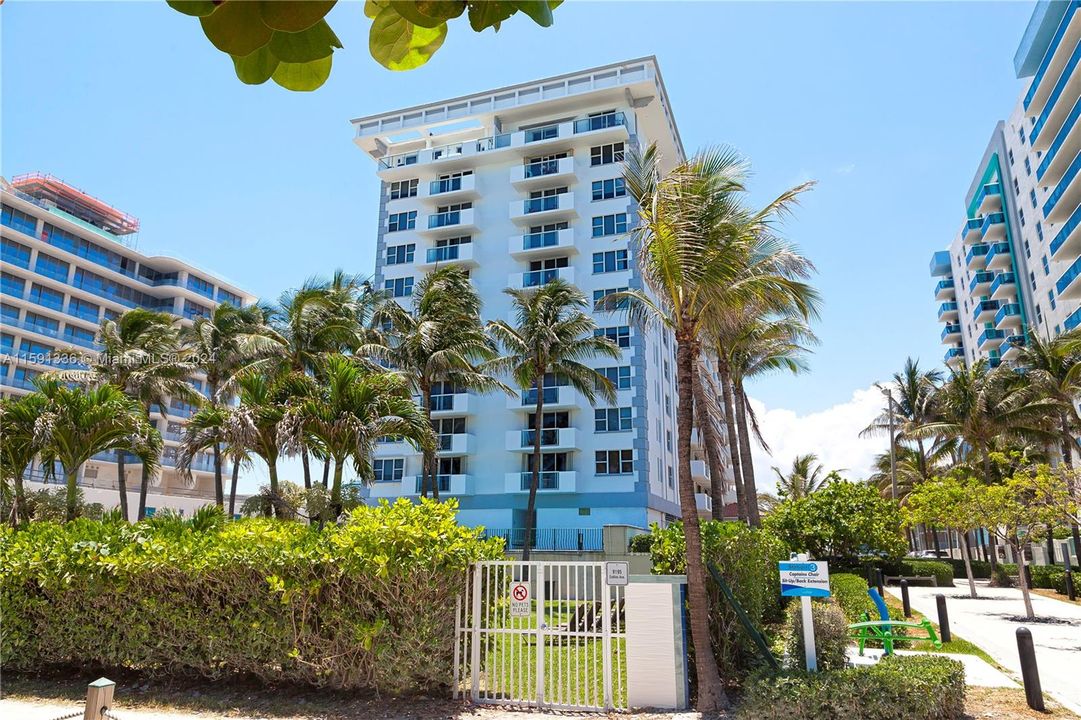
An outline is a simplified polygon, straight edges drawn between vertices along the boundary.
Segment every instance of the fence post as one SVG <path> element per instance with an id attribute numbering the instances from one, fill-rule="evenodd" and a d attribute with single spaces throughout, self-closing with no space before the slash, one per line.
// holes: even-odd
<path id="1" fill-rule="evenodd" d="M 911 610 L 908 581 L 903 578 L 900 582 L 904 617 L 908 618 L 912 616 Z"/>
<path id="2" fill-rule="evenodd" d="M 1019 627 L 1016 631 L 1016 638 L 1021 666 L 1023 683 L 1028 707 L 1041 712 L 1045 709 L 1031 632 L 1025 627 Z"/>
<path id="3" fill-rule="evenodd" d="M 945 596 L 942 594 L 936 594 L 936 601 L 940 631 L 940 638 L 943 643 L 948 643 L 952 640 L 950 629 Z"/>
<path id="4" fill-rule="evenodd" d="M 88 685 L 85 710 L 83 716 L 84 720 L 101 720 L 104 711 L 112 706 L 115 687 L 115 682 L 102 677 Z"/>

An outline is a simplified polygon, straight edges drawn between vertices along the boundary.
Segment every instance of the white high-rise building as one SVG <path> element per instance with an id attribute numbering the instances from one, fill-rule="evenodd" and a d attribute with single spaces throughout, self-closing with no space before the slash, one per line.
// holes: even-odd
<path id="1" fill-rule="evenodd" d="M 939 279 L 935 289 L 939 319 L 945 323 L 940 337 L 947 346 L 945 361 L 951 367 L 985 358 L 993 367 L 1014 357 L 1030 331 L 1049 338 L 1081 326 L 1081 0 L 1040 1 L 1036 6 L 1014 58 L 1017 77 L 1031 79 L 1007 120 L 997 124 L 965 197 L 965 220 L 948 250 L 934 253 L 930 273 Z"/>
<path id="2" fill-rule="evenodd" d="M 3 181 L 0 232 L 2 239 L 2 276 L 0 280 L 0 396 L 17 396 L 33 391 L 33 378 L 49 370 L 87 368 L 90 357 L 101 349 L 94 336 L 102 320 L 117 317 L 129 308 L 146 308 L 175 315 L 186 325 L 223 302 L 245 307 L 258 298 L 183 261 L 170 257 L 145 255 L 136 249 L 139 220 L 52 176 L 34 173 Z M 188 512 L 215 500 L 212 456 L 202 452 L 193 463 L 191 477 L 185 477 L 176 470 L 177 451 L 185 421 L 196 408 L 177 398 L 167 398 L 162 406 L 152 408 L 151 421 L 164 437 L 161 471 L 152 476 L 147 498 L 148 513 L 165 508 Z M 85 464 L 77 480 L 86 501 L 110 508 L 118 506 L 116 456 L 111 452 L 96 456 Z M 130 455 L 125 468 L 130 517 L 135 517 L 141 480 L 141 463 Z M 33 467 L 27 479 L 29 489 L 40 489 L 47 478 L 40 467 Z M 190 382 L 198 391 L 205 392 L 204 377 L 196 376 Z"/>
<path id="3" fill-rule="evenodd" d="M 643 285 L 626 232 L 636 216 L 622 179 L 622 161 L 628 148 L 655 142 L 668 168 L 685 157 L 656 59 L 648 57 L 357 119 L 355 143 L 375 160 L 381 187 L 376 268 L 378 285 L 406 303 L 416 282 L 428 271 L 446 263 L 465 266 L 483 302 L 483 317 L 513 319 L 505 287 L 536 287 L 558 276 L 574 284 L 594 301 L 610 291 Z M 544 387 L 544 458 L 535 525 L 539 550 L 600 546 L 600 527 L 613 524 L 644 526 L 678 517 L 673 337 L 666 330 L 641 331 L 620 312 L 595 312 L 597 327 L 624 349 L 622 361 L 597 358 L 591 364 L 606 374 L 618 388 L 618 402 L 593 406 L 568 386 Z M 529 430 L 535 392 L 514 396 L 469 394 L 449 386 L 434 398 L 436 428 L 441 440 L 438 462 L 440 493 L 460 500 L 460 521 L 507 534 L 512 547 L 521 542 L 528 493 L 532 440 Z M 417 497 L 420 456 L 404 443 L 383 443 L 376 452 L 373 498 Z M 700 511 L 708 511 L 710 477 L 698 445 L 692 465 Z"/>

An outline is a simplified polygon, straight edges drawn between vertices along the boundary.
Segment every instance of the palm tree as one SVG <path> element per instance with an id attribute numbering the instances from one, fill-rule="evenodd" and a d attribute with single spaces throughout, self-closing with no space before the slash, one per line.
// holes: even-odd
<path id="1" fill-rule="evenodd" d="M 174 317 L 166 313 L 137 308 L 125 312 L 119 318 L 102 320 L 97 337 L 103 348 L 93 364 L 86 370 L 72 370 L 54 373 L 58 379 L 88 387 L 111 384 L 141 404 L 148 419 L 153 406 L 164 406 L 167 396 L 191 403 L 197 395 L 188 381 L 196 369 L 194 365 L 183 358 L 180 351 L 179 331 Z M 119 449 L 115 452 L 121 513 L 125 520 L 129 519 L 126 482 L 125 451 Z M 150 474 L 147 467 L 142 466 L 137 520 L 144 518 Z"/>
<path id="2" fill-rule="evenodd" d="M 379 437 L 390 435 L 404 438 L 422 449 L 433 448 L 435 440 L 430 422 L 412 399 L 408 383 L 399 374 L 375 370 L 352 358 L 333 353 L 323 359 L 318 370 L 319 381 L 307 375 L 295 373 L 283 380 L 284 391 L 293 397 L 279 425 L 278 438 L 284 450 L 298 452 L 307 446 L 309 437 L 314 439 L 334 463 L 334 472 L 330 495 L 330 513 L 336 518 L 342 511 L 342 479 L 345 463 L 351 459 L 356 473 L 362 480 L 370 481 L 373 476 L 371 453 Z"/>
<path id="3" fill-rule="evenodd" d="M 257 304 L 240 308 L 223 302 L 208 316 L 196 318 L 192 326 L 182 331 L 182 339 L 196 361 L 196 367 L 206 375 L 208 405 L 219 406 L 230 392 L 233 377 L 257 359 L 274 356 L 282 347 L 281 341 L 267 324 L 267 310 Z M 222 475 L 222 450 L 220 440 L 212 444 L 214 462 L 215 502 L 219 508 L 224 508 L 224 489 Z"/>
<path id="4" fill-rule="evenodd" d="M 414 288 L 410 308 L 406 309 L 394 299 L 387 299 L 374 314 L 373 325 L 385 327 L 382 342 L 362 346 L 361 352 L 382 359 L 403 376 L 420 399 L 422 410 L 431 423 L 433 389 L 450 385 L 457 391 L 489 392 L 498 389 L 509 390 L 479 365 L 496 357 L 496 351 L 480 319 L 481 302 L 464 269 L 452 266 L 435 270 L 424 277 Z M 421 495 L 427 497 L 430 488 L 435 498 L 439 497 L 434 448 L 424 452 Z"/>
<path id="5" fill-rule="evenodd" d="M 131 452 L 152 472 L 157 469 L 162 446 L 161 436 L 148 421 L 141 405 L 114 386 L 104 385 L 87 390 L 67 387 L 58 380 L 38 378 L 34 383 L 46 402 L 35 429 L 41 460 L 48 474 L 58 462 L 64 471 L 67 488 L 67 521 L 75 519 L 77 502 L 77 477 L 84 463 L 95 455 L 103 452 L 119 450 Z"/>
<path id="6" fill-rule="evenodd" d="M 529 560 L 535 523 L 536 502 L 542 464 L 544 393 L 546 379 L 567 384 L 582 394 L 593 405 L 598 395 L 612 403 L 616 396 L 612 383 L 602 374 L 584 364 L 585 360 L 600 356 L 622 359 L 622 351 L 613 341 L 595 333 L 596 325 L 592 316 L 584 311 L 589 305 L 584 294 L 574 286 L 557 278 L 537 288 L 503 290 L 511 298 L 515 319 L 514 327 L 502 320 L 489 321 L 488 328 L 505 353 L 487 365 L 491 369 L 508 374 L 523 391 L 536 393 L 536 405 L 527 437 L 532 440 L 530 487 L 526 510 L 522 559 Z"/>
<path id="7" fill-rule="evenodd" d="M 1081 427 L 1081 418 L 1076 405 L 1077 398 L 1081 395 L 1081 327 L 1062 334 L 1053 339 L 1041 338 L 1035 331 L 1031 331 L 1017 359 L 1017 365 L 1025 369 L 1024 377 L 1042 396 L 1058 401 L 1057 425 L 1062 459 L 1069 470 L 1074 468 L 1073 453 Z M 1081 549 L 1081 534 L 1076 523 L 1071 523 L 1071 532 L 1075 548 Z M 1049 531 L 1048 536 L 1048 547 L 1053 547 L 1053 541 Z M 1071 492 L 1076 491 L 1071 481 Z"/>
<path id="8" fill-rule="evenodd" d="M 35 429 L 37 421 L 44 410 L 46 402 L 44 397 L 37 392 L 17 398 L 7 398 L 0 400 L 0 462 L 0 479 L 5 483 L 11 482 L 14 490 L 14 499 L 11 518 L 12 525 L 30 522 L 29 509 L 26 502 L 23 478 L 27 470 L 32 464 L 39 451 Z"/>
<path id="9" fill-rule="evenodd" d="M 809 312 L 807 287 L 785 269 L 791 254 L 772 232 L 772 221 L 789 208 L 806 185 L 789 191 L 759 211 L 749 211 L 744 204 L 746 164 L 735 152 L 709 149 L 663 175 L 655 144 L 644 152 L 631 151 L 624 173 L 627 187 L 638 206 L 638 224 L 631 235 L 646 290 L 631 290 L 610 297 L 610 301 L 626 300 L 639 325 L 658 324 L 675 336 L 678 398 L 677 408 L 679 489 L 685 539 L 692 642 L 695 648 L 699 711 L 713 711 L 728 705 L 710 643 L 702 546 L 690 466 L 690 449 L 696 391 L 700 397 L 699 361 L 708 317 L 751 304 L 765 308 L 798 306 Z"/>
<path id="10" fill-rule="evenodd" d="M 818 461 L 817 455 L 813 453 L 798 455 L 793 459 L 791 470 L 785 475 L 776 465 L 771 468 L 777 478 L 778 494 L 787 499 L 800 499 L 806 497 L 820 489 L 828 479 L 823 467 Z"/>

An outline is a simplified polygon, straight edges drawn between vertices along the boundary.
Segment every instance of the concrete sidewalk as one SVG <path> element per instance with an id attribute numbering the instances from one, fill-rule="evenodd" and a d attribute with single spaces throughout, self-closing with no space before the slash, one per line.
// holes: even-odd
<path id="1" fill-rule="evenodd" d="M 1074 713 L 1081 714 L 1081 685 L 1076 676 L 1081 663 L 1081 606 L 1033 594 L 1031 598 L 1037 618 L 1053 618 L 1064 622 L 1056 624 L 1023 621 L 1024 609 L 1021 590 L 1012 588 L 991 588 L 984 582 L 977 582 L 977 599 L 969 599 L 967 582 L 959 580 L 954 588 L 911 587 L 910 591 L 911 607 L 937 623 L 936 595 L 942 593 L 947 599 L 947 610 L 952 632 L 979 646 L 1020 681 L 1020 667 L 1015 634 L 1018 628 L 1024 626 L 1030 629 L 1033 638 L 1042 687 L 1045 692 Z M 900 598 L 900 588 L 888 587 L 886 591 Z"/>

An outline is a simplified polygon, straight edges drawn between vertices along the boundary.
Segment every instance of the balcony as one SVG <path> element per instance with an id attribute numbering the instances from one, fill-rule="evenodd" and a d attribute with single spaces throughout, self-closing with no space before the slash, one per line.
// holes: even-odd
<path id="1" fill-rule="evenodd" d="M 515 273 L 510 275 L 508 281 L 510 287 L 521 289 L 539 287 L 556 279 L 560 279 L 570 284 L 574 284 L 574 269 L 569 267 L 531 271 L 523 273 Z"/>
<path id="2" fill-rule="evenodd" d="M 694 481 L 708 485 L 711 481 L 708 463 L 703 460 L 691 460 L 691 476 Z"/>
<path id="3" fill-rule="evenodd" d="M 575 246 L 573 232 L 570 228 L 562 230 L 543 232 L 512 236 L 509 240 L 509 254 L 516 259 L 527 260 L 572 254 L 576 254 L 578 250 Z"/>
<path id="4" fill-rule="evenodd" d="M 1067 7 L 1060 23 L 1050 41 L 1043 57 L 1033 77 L 1023 101 L 1023 107 L 1028 114 L 1033 115 L 1043 111 L 1058 79 L 1069 62 L 1070 55 L 1058 51 L 1063 48 L 1076 47 L 1081 29 L 1081 23 L 1075 22 L 1078 8 L 1075 4 Z"/>
<path id="5" fill-rule="evenodd" d="M 436 485 L 441 496 L 458 496 L 473 494 L 473 477 L 465 474 L 436 474 L 435 479 Z M 423 491 L 423 478 L 419 476 L 411 476 L 403 478 L 401 485 L 401 495 L 419 496 Z M 429 484 L 429 496 L 433 490 Z"/>
<path id="6" fill-rule="evenodd" d="M 468 243 L 431 248 L 426 249 L 423 260 L 416 262 L 415 265 L 419 270 L 430 271 L 441 265 L 460 265 L 464 267 L 476 267 L 480 264 L 474 258 L 474 243 Z"/>
<path id="7" fill-rule="evenodd" d="M 695 503 L 699 516 L 705 519 L 712 519 L 712 498 L 708 493 L 695 492 Z"/>
<path id="8" fill-rule="evenodd" d="M 577 473 L 573 471 L 542 471 L 539 477 L 538 492 L 549 493 L 571 493 L 576 492 Z M 505 485 L 504 492 L 517 494 L 530 491 L 530 487 L 532 480 L 532 471 L 505 473 Z"/>
<path id="9" fill-rule="evenodd" d="M 968 268 L 973 269 L 984 269 L 986 262 L 986 256 L 991 248 L 988 244 L 981 243 L 972 245 L 966 257 L 966 263 Z"/>
<path id="10" fill-rule="evenodd" d="M 393 440 L 388 442 L 377 442 L 374 447 L 373 456 L 378 458 L 397 457 L 417 454 L 421 451 L 405 440 Z"/>
<path id="11" fill-rule="evenodd" d="M 433 418 L 439 418 L 449 416 L 459 416 L 473 414 L 475 410 L 471 394 L 462 392 L 453 394 L 433 395 L 431 399 L 431 413 Z"/>
<path id="12" fill-rule="evenodd" d="M 941 303 L 938 309 L 938 319 L 941 321 L 957 320 L 959 314 L 958 305 L 955 301 Z"/>
<path id="13" fill-rule="evenodd" d="M 1049 147 L 1036 171 L 1037 179 L 1042 183 L 1049 185 L 1057 183 L 1061 178 L 1065 170 L 1065 162 L 1076 153 L 1081 145 L 1081 135 L 1074 132 L 1079 126 L 1078 120 L 1081 116 L 1081 98 L 1078 98 L 1054 140 Z"/>
<path id="14" fill-rule="evenodd" d="M 1081 72 L 1075 72 L 1081 62 L 1081 43 L 1075 43 L 1073 51 L 1057 76 L 1046 76 L 1047 80 L 1053 77 L 1055 81 L 1029 134 L 1029 139 L 1034 150 L 1046 151 L 1059 130 L 1063 126 L 1068 110 L 1065 103 L 1060 105 L 1058 101 L 1063 98 L 1074 98 L 1081 95 Z M 1029 114 L 1033 114 L 1030 107 Z"/>
<path id="15" fill-rule="evenodd" d="M 976 303 L 974 308 L 972 318 L 975 322 L 980 323 L 986 322 L 991 320 L 995 317 L 995 313 L 1000 309 L 1000 303 L 996 300 L 986 300 Z"/>
<path id="16" fill-rule="evenodd" d="M 1012 257 L 1010 249 L 1010 245 L 1007 241 L 992 244 L 985 258 L 985 262 L 987 270 L 1007 270 L 1012 269 Z"/>
<path id="17" fill-rule="evenodd" d="M 1000 347 L 1000 356 L 1004 359 L 1012 359 L 1019 355 L 1021 350 L 1025 344 L 1024 336 L 1019 335 L 1008 335 Z"/>
<path id="18" fill-rule="evenodd" d="M 1015 303 L 1005 303 L 995 312 L 994 319 L 994 324 L 996 328 L 1020 328 L 1021 324 L 1021 308 L 1019 304 Z"/>
<path id="19" fill-rule="evenodd" d="M 1069 331 L 1081 325 L 1081 308 L 1080 308 L 1069 315 L 1064 322 L 1064 330 Z"/>
<path id="20" fill-rule="evenodd" d="M 574 205 L 574 197 L 571 192 L 510 202 L 510 216 L 513 221 L 524 224 L 535 224 L 573 219 L 579 217 Z"/>
<path id="21" fill-rule="evenodd" d="M 949 252 L 940 250 L 933 253 L 929 268 L 931 276 L 936 277 L 946 277 L 952 275 L 952 270 L 950 256 Z"/>
<path id="22" fill-rule="evenodd" d="M 986 294 L 989 289 L 991 284 L 995 278 L 994 273 L 988 272 L 975 272 L 969 283 L 969 291 L 971 295 L 981 295 Z"/>
<path id="23" fill-rule="evenodd" d="M 576 409 L 582 405 L 581 398 L 575 389 L 569 386 L 551 386 L 543 388 L 543 410 Z M 507 397 L 507 408 L 511 410 L 530 412 L 535 411 L 537 400 L 537 389 L 533 388 L 518 395 Z"/>
<path id="24" fill-rule="evenodd" d="M 541 430 L 541 448 L 549 450 L 575 450 L 577 445 L 576 428 L 546 428 Z M 516 452 L 532 452 L 535 436 L 535 430 L 526 429 L 506 431 L 506 450 Z"/>
<path id="25" fill-rule="evenodd" d="M 983 242 L 987 243 L 991 243 L 999 241 L 1005 238 L 1005 217 L 1003 213 L 992 213 L 984 216 L 981 225 L 981 237 Z"/>
<path id="26" fill-rule="evenodd" d="M 1081 205 L 1073 213 L 1069 220 L 1061 227 L 1050 244 L 1051 257 L 1056 260 L 1063 260 L 1081 253 Z"/>
<path id="27" fill-rule="evenodd" d="M 1074 261 L 1066 272 L 1060 277 L 1056 283 L 1056 292 L 1059 298 L 1075 298 L 1081 296 L 1081 263 L 1081 256 Z"/>
<path id="28" fill-rule="evenodd" d="M 949 366 L 953 367 L 964 362 L 964 350 L 960 347 L 951 347 L 953 348 L 948 348 L 944 356 L 944 363 Z"/>
<path id="29" fill-rule="evenodd" d="M 570 185 L 577 181 L 574 169 L 574 157 L 569 157 L 547 160 L 512 167 L 510 171 L 510 182 L 515 188 L 524 189 L 555 181 L 560 181 Z"/>
<path id="30" fill-rule="evenodd" d="M 978 347 L 982 350 L 986 350 L 996 348 L 1000 345 L 1006 336 L 1004 331 L 990 328 L 984 330 L 978 338 L 977 343 Z"/>
<path id="31" fill-rule="evenodd" d="M 1058 223 L 1063 222 L 1081 205 L 1081 181 L 1077 180 L 1081 172 L 1081 151 L 1078 151 L 1053 192 L 1049 196 L 1043 207 L 1044 216 L 1050 222 Z"/>
<path id="32" fill-rule="evenodd" d="M 989 293 L 992 299 L 999 300 L 1008 300 L 1016 297 L 1016 283 L 1014 274 L 1011 272 L 997 274 L 992 282 Z"/>
<path id="33" fill-rule="evenodd" d="M 939 281 L 935 288 L 935 299 L 942 300 L 951 299 L 955 298 L 955 284 L 953 279 L 951 278 Z"/>
<path id="34" fill-rule="evenodd" d="M 979 241 L 981 235 L 982 219 L 979 218 L 967 219 L 962 230 L 962 241 L 966 243 L 973 243 Z"/>
<path id="35" fill-rule="evenodd" d="M 473 199 L 479 196 L 476 186 L 476 178 L 474 174 L 460 176 L 430 181 L 427 186 L 421 187 L 420 199 L 449 204 L 453 202 Z"/>
<path id="36" fill-rule="evenodd" d="M 455 433 L 451 434 L 441 434 L 437 436 L 437 454 L 441 456 L 451 456 L 472 454 L 475 450 L 475 436 L 468 433 Z"/>
<path id="37" fill-rule="evenodd" d="M 444 236 L 466 234 L 476 230 L 473 207 L 468 209 L 456 210 L 428 215 L 425 228 L 418 228 L 416 232 L 431 236 Z"/>
<path id="38" fill-rule="evenodd" d="M 952 344 L 959 341 L 961 337 L 961 324 L 947 324 L 943 329 L 941 336 L 941 342 Z"/>
<path id="39" fill-rule="evenodd" d="M 981 215 L 1002 210 L 1001 186 L 999 182 L 984 184 L 973 199 L 973 204 L 976 214 Z"/>

